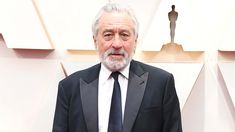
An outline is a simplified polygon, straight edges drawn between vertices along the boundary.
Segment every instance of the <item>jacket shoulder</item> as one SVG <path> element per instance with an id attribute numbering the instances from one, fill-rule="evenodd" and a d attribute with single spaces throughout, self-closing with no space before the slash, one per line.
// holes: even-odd
<path id="1" fill-rule="evenodd" d="M 83 80 L 90 81 L 96 79 L 94 78 L 98 78 L 99 73 L 100 69 L 100 64 L 101 63 L 97 64 L 88 68 L 87 68 L 83 70 L 77 71 L 66 77 L 62 80 L 59 82 L 64 84 L 68 83 L 72 83 L 79 82 L 79 81 L 82 77 Z"/>

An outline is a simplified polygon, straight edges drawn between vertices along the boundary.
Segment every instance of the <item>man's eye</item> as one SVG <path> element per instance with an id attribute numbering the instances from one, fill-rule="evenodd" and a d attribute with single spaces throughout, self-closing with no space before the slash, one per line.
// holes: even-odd
<path id="1" fill-rule="evenodd" d="M 112 35 L 113 34 L 104 34 L 105 37 L 108 37 Z"/>
<path id="2" fill-rule="evenodd" d="M 127 32 L 122 32 L 119 34 L 123 37 L 129 37 L 131 35 Z"/>
<path id="3" fill-rule="evenodd" d="M 111 33 L 104 33 L 103 36 L 106 41 L 108 41 L 112 39 L 113 38 L 113 34 Z"/>
<path id="4" fill-rule="evenodd" d="M 128 34 L 122 34 L 122 36 L 127 37 L 130 35 Z"/>
<path id="5" fill-rule="evenodd" d="M 104 37 L 108 37 L 113 35 L 113 33 L 111 32 L 104 32 L 103 35 Z"/>
<path id="6" fill-rule="evenodd" d="M 126 33 L 123 33 L 119 35 L 121 35 L 121 36 L 124 41 L 129 40 L 127 39 L 131 36 L 130 35 Z"/>

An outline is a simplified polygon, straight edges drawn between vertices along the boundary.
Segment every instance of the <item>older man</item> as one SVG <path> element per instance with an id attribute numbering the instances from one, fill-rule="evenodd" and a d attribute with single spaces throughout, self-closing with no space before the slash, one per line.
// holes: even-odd
<path id="1" fill-rule="evenodd" d="M 178 98 L 175 89 L 174 79 L 172 74 L 158 68 L 150 66 L 132 59 L 137 44 L 138 32 L 138 22 L 132 11 L 128 7 L 113 3 L 107 3 L 100 11 L 95 19 L 92 27 L 93 31 L 93 39 L 100 58 L 101 63 L 84 70 L 76 72 L 62 80 L 59 84 L 58 94 L 55 114 L 53 128 L 53 132 L 181 132 L 181 118 Z"/>

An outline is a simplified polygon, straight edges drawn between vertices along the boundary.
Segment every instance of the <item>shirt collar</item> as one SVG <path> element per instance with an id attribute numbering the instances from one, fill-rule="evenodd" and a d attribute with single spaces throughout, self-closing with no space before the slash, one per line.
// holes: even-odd
<path id="1" fill-rule="evenodd" d="M 113 71 L 111 71 L 107 68 L 101 63 L 101 66 L 99 78 L 100 82 L 103 83 L 109 79 L 110 75 L 112 72 Z M 125 68 L 118 72 L 120 72 L 127 80 L 129 78 L 129 74 L 130 62 Z"/>
<path id="2" fill-rule="evenodd" d="M 129 74 L 130 62 L 125 68 L 120 71 L 120 72 L 124 77 L 128 79 L 129 78 Z"/>

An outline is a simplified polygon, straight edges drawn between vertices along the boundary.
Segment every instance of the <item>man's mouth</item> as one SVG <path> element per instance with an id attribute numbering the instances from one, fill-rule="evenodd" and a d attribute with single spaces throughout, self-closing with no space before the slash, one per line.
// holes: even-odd
<path id="1" fill-rule="evenodd" d="M 124 57 L 124 54 L 116 53 L 112 53 L 110 54 L 109 55 L 109 56 L 117 58 Z"/>
<path id="2" fill-rule="evenodd" d="M 108 55 L 119 56 L 124 56 L 124 54 L 116 53 L 112 53 Z"/>

